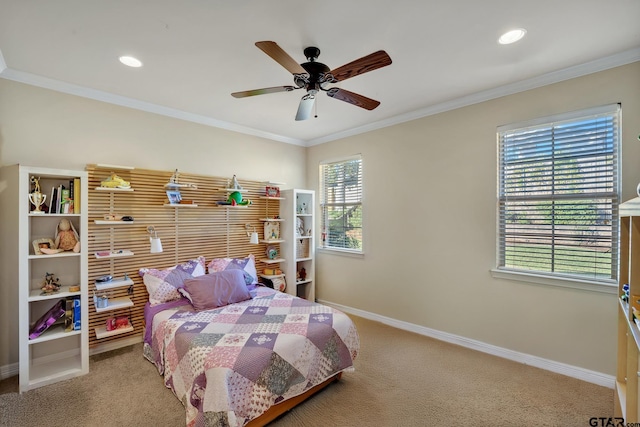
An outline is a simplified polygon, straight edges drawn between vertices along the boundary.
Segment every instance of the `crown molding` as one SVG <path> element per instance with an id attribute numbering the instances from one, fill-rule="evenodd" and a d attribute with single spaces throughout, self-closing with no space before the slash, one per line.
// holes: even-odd
<path id="1" fill-rule="evenodd" d="M 236 132 L 295 145 L 306 146 L 305 141 L 300 140 L 247 127 L 188 112 L 134 99 L 57 80 L 8 68 L 2 68 L 4 62 L 0 53 L 0 77 L 9 80 L 77 96 L 152 113 L 209 126 L 228 130 Z"/>
<path id="2" fill-rule="evenodd" d="M 636 48 L 613 55 L 582 64 L 548 73 L 532 78 L 494 88 L 444 102 L 421 109 L 362 126 L 308 141 L 306 146 L 312 146 L 348 137 L 429 116 L 483 102 L 494 99 L 571 79 L 640 61 L 640 48 Z"/>
<path id="3" fill-rule="evenodd" d="M 122 106 L 187 121 L 290 144 L 307 147 L 321 144 L 429 116 L 540 87 L 640 61 L 640 47 L 582 64 L 548 73 L 532 78 L 468 95 L 379 121 L 322 137 L 305 141 L 231 123 L 200 115 L 166 107 L 57 80 L 8 68 L 0 50 L 0 77 L 10 80 L 69 94 Z"/>

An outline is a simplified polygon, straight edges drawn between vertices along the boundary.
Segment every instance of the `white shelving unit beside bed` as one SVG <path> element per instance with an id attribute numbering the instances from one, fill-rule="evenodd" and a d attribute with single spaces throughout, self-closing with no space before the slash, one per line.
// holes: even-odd
<path id="1" fill-rule="evenodd" d="M 314 190 L 290 189 L 282 192 L 284 199 L 280 206 L 280 217 L 285 221 L 281 226 L 281 237 L 285 240 L 281 244 L 282 255 L 285 260 L 281 265 L 287 281 L 287 293 L 310 300 L 315 302 L 315 217 L 314 213 L 315 205 L 315 194 Z"/>

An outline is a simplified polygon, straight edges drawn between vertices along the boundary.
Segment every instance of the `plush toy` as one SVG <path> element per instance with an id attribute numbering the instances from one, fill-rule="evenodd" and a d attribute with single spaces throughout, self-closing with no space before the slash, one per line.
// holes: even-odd
<path id="1" fill-rule="evenodd" d="M 124 180 L 114 173 L 112 173 L 109 177 L 101 182 L 100 186 L 107 188 L 118 188 L 127 189 L 131 187 L 130 183 Z"/>
<path id="2" fill-rule="evenodd" d="M 243 200 L 242 195 L 239 191 L 233 191 L 235 192 L 231 192 L 228 198 L 228 203 L 234 206 L 239 205 L 251 205 L 251 201 L 247 199 Z"/>
<path id="3" fill-rule="evenodd" d="M 73 225 L 70 221 L 66 219 L 62 219 L 56 228 L 55 240 L 54 244 L 56 249 L 61 249 L 65 251 L 72 251 L 76 253 L 80 251 L 80 247 L 79 236 L 75 229 Z"/>

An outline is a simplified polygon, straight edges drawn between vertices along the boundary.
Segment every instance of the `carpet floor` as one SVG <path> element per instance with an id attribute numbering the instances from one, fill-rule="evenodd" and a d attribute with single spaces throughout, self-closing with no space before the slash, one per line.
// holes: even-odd
<path id="1" fill-rule="evenodd" d="M 355 372 L 343 375 L 342 379 L 271 423 L 269 427 L 385 426 L 588 426 L 590 417 L 613 417 L 613 390 L 380 324 L 369 320 L 351 316 L 359 330 L 362 350 L 355 362 Z M 88 427 L 99 426 L 185 426 L 185 412 L 182 405 L 163 382 L 155 367 L 142 357 L 142 343 L 92 356 L 88 375 L 50 385 L 21 394 L 17 393 L 17 376 L 0 382 L 0 426 L 56 426 L 79 425 Z"/>

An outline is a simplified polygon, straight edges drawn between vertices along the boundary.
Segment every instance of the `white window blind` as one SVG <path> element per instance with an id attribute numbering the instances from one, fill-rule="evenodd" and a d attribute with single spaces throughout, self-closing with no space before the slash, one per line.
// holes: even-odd
<path id="1" fill-rule="evenodd" d="M 617 279 L 618 247 L 619 160 L 620 118 L 621 114 L 619 105 L 614 105 L 525 124 L 498 128 L 499 173 L 498 192 L 499 215 L 498 250 L 498 268 L 516 270 L 554 276 L 575 276 L 581 279 L 610 281 Z"/>
<path id="2" fill-rule="evenodd" d="M 322 242 L 323 247 L 362 252 L 362 158 L 358 156 L 334 162 L 320 163 L 320 195 Z"/>

